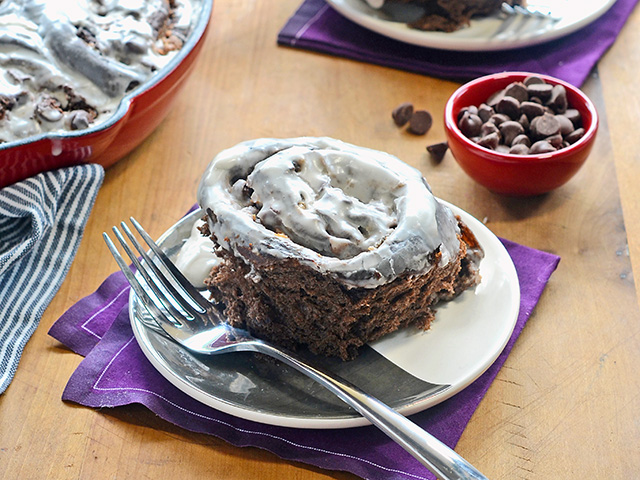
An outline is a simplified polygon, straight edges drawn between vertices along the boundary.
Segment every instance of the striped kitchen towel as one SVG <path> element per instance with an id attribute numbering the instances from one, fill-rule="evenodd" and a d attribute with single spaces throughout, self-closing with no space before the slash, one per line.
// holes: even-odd
<path id="1" fill-rule="evenodd" d="M 104 176 L 104 169 L 98 165 L 81 165 L 39 174 L 31 178 L 0 189 L 0 394 L 4 392 L 13 378 L 24 347 L 36 328 L 43 313 L 63 281 L 74 257 L 81 239 L 87 219 Z"/>

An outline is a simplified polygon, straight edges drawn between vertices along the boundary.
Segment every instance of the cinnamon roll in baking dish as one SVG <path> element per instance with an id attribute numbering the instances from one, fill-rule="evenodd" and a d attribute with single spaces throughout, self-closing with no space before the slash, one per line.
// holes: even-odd
<path id="1" fill-rule="evenodd" d="M 176 56 L 193 27 L 201 0 L 123 0 L 117 1 L 85 0 L 0 0 L 0 144 L 23 139 L 48 132 L 59 133 L 82 130 L 108 121 L 126 94 L 150 79 Z"/>
<path id="2" fill-rule="evenodd" d="M 213 268 L 206 282 L 214 298 L 224 304 L 225 313 L 231 323 L 282 346 L 295 349 L 305 347 L 317 354 L 352 359 L 362 345 L 409 324 L 426 330 L 434 317 L 434 306 L 440 299 L 449 299 L 479 282 L 478 265 L 484 253 L 472 233 L 449 209 L 435 198 L 420 172 L 391 155 L 328 138 L 301 137 L 290 139 L 260 139 L 239 144 L 218 154 L 204 173 L 198 192 L 198 202 L 206 213 L 205 235 L 209 235 L 222 262 Z"/>

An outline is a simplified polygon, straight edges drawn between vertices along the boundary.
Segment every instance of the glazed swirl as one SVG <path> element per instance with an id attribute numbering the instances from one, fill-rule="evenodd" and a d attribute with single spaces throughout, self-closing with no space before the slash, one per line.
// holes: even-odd
<path id="1" fill-rule="evenodd" d="M 241 257 L 291 258 L 341 280 L 346 286 L 371 288 L 387 283 L 404 274 L 423 274 L 431 268 L 434 252 L 439 252 L 440 266 L 455 258 L 460 248 L 457 222 L 451 211 L 435 199 L 420 172 L 386 153 L 352 145 L 329 138 L 300 137 L 291 139 L 262 139 L 244 142 L 218 154 L 207 168 L 198 190 L 198 202 L 208 214 L 209 228 L 221 248 Z"/>

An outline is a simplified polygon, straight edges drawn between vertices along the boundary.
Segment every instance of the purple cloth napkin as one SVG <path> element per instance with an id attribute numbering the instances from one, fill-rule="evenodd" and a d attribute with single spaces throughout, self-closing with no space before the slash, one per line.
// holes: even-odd
<path id="1" fill-rule="evenodd" d="M 72 306 L 52 327 L 49 334 L 76 352 L 86 357 L 72 375 L 63 394 L 63 399 L 96 408 L 114 407 L 135 403 L 141 403 L 162 418 L 188 430 L 215 435 L 237 446 L 253 446 L 263 448 L 285 459 L 299 461 L 327 469 L 348 471 L 364 478 L 375 479 L 434 479 L 428 471 L 400 447 L 373 426 L 333 430 L 308 430 L 264 425 L 231 416 L 204 405 L 184 394 L 161 376 L 147 360 L 136 342 L 129 323 L 128 308 L 129 286 L 120 271 L 108 277 L 97 291 Z M 503 364 L 538 300 L 550 276 L 557 266 L 560 257 L 502 240 L 515 264 L 521 288 L 521 307 L 514 333 L 503 352 L 492 366 L 474 383 L 447 401 L 411 417 L 413 421 L 453 448 L 456 444 L 473 413 Z"/>
<path id="2" fill-rule="evenodd" d="M 438 77 L 464 81 L 484 75 L 505 71 L 526 71 L 550 75 L 564 80 L 577 86 L 581 86 L 599 59 L 613 43 L 632 11 L 638 0 L 619 0 L 598 20 L 571 35 L 541 45 L 501 52 L 456 52 L 421 47 L 396 41 L 368 30 L 346 19 L 322 0 L 305 0 L 279 33 L 278 44 L 322 52 L 362 61 Z"/>

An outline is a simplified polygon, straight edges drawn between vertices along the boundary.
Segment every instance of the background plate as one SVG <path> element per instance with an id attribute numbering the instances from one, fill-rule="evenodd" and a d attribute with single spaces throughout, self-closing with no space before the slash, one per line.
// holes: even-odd
<path id="1" fill-rule="evenodd" d="M 451 33 L 439 32 L 427 32 L 409 28 L 406 24 L 392 21 L 389 16 L 380 11 L 370 8 L 364 0 L 326 0 L 330 5 L 348 19 L 368 29 L 396 40 L 421 46 L 448 50 L 475 51 L 506 50 L 534 45 L 553 40 L 572 33 L 594 21 L 605 13 L 614 4 L 616 0 L 530 0 L 528 4 L 549 12 L 562 19 L 547 28 L 534 28 L 530 24 L 527 29 L 508 36 L 496 35 L 503 21 L 496 17 L 473 19 L 470 26 Z"/>
<path id="2" fill-rule="evenodd" d="M 520 300 L 519 285 L 515 268 L 504 246 L 482 223 L 456 207 L 449 205 L 472 230 L 485 250 L 485 256 L 480 267 L 483 282 L 474 289 L 467 291 L 456 299 L 441 305 L 430 330 L 426 332 L 410 329 L 392 334 L 364 349 L 361 355 L 351 362 L 313 357 L 308 358 L 311 362 L 336 373 L 406 415 L 418 412 L 443 401 L 466 387 L 483 373 L 498 357 L 511 335 L 518 316 Z M 342 428 L 366 425 L 367 421 L 322 387 L 291 368 L 253 353 L 234 353 L 216 356 L 204 356 L 192 354 L 142 323 L 149 320 L 149 314 L 132 291 L 130 299 L 130 315 L 133 331 L 144 354 L 164 377 L 187 394 L 203 403 L 226 413 L 261 423 L 300 428 Z M 188 215 L 166 232 L 157 242 L 173 258 L 190 234 L 193 223 L 203 215 L 199 210 Z"/>

